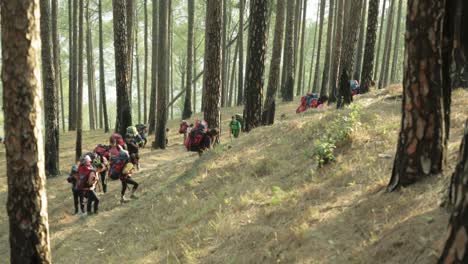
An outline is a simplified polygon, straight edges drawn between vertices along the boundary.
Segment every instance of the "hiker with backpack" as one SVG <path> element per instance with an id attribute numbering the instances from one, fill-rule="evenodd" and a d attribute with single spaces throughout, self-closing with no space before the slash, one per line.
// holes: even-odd
<path id="1" fill-rule="evenodd" d="M 78 165 L 73 165 L 71 169 L 71 171 L 68 177 L 67 178 L 67 182 L 69 182 L 72 186 L 72 191 L 74 203 L 74 215 L 76 215 L 80 213 L 79 209 L 81 209 L 81 213 L 84 213 L 84 200 L 83 193 L 79 190 L 78 185 L 79 177 L 80 177 L 79 173 L 79 169 Z"/>
<path id="2" fill-rule="evenodd" d="M 191 129 L 193 128 L 193 124 L 191 124 L 187 121 L 186 120 L 182 120 L 182 121 L 179 128 L 179 134 L 183 134 L 184 136 L 184 143 L 187 138 L 189 134 Z"/>
<path id="3" fill-rule="evenodd" d="M 111 137 L 110 140 L 110 147 L 108 153 L 109 157 L 109 161 L 113 162 L 112 161 L 112 160 L 114 157 L 118 157 L 121 151 L 125 149 L 118 143 L 119 141 L 115 137 Z"/>
<path id="4" fill-rule="evenodd" d="M 107 175 L 109 167 L 109 154 L 110 146 L 103 145 L 99 144 L 100 145 L 97 145 L 94 151 L 97 157 L 93 163 L 94 167 L 100 172 L 98 172 L 101 180 L 103 194 L 107 192 Z"/>
<path id="5" fill-rule="evenodd" d="M 132 189 L 130 198 L 135 199 L 139 198 L 135 195 L 135 193 L 138 188 L 139 184 L 135 181 L 132 178 L 133 173 L 135 172 L 138 166 L 139 162 L 139 155 L 137 154 L 132 154 L 129 161 L 125 165 L 120 176 L 121 184 L 122 182 L 121 197 L 121 203 L 124 203 L 130 201 L 124 197 L 129 184 L 133 186 Z"/>
<path id="6" fill-rule="evenodd" d="M 142 148 L 144 148 L 146 146 L 147 140 L 147 134 L 148 130 L 146 125 L 142 124 L 138 124 L 135 126 L 137 129 L 139 138 L 141 138 L 141 142 L 139 143 L 139 147 Z"/>
<path id="7" fill-rule="evenodd" d="M 313 93 L 308 93 L 307 95 L 302 97 L 300 106 L 297 108 L 296 113 L 301 113 L 305 111 L 310 108 L 323 108 L 328 100 L 328 96 L 324 95 L 320 96 L 319 94 Z"/>
<path id="8" fill-rule="evenodd" d="M 95 170 L 92 166 L 92 160 L 90 156 L 86 155 L 80 160 L 80 164 L 78 168 L 79 180 L 78 184 L 80 191 L 84 192 L 84 193 L 87 198 L 87 215 L 93 214 L 98 214 L 99 199 L 95 191 L 96 185 L 99 181 L 99 177 Z"/>
<path id="9" fill-rule="evenodd" d="M 230 131 L 230 135 L 231 137 L 234 136 L 234 138 L 238 138 L 240 134 L 242 129 L 242 125 L 237 119 L 235 115 L 231 117 L 233 118 L 229 124 Z"/>

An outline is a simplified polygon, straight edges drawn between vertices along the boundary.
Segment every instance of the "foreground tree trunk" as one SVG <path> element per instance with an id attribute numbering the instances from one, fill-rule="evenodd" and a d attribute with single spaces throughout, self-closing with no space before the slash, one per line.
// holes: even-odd
<path id="1" fill-rule="evenodd" d="M 127 127 L 132 125 L 132 118 L 130 105 L 130 101 L 128 96 L 129 74 L 127 62 L 128 62 L 127 47 L 126 20 L 126 15 L 125 0 L 113 0 L 114 45 L 115 51 L 116 87 L 117 99 L 117 124 L 116 129 L 121 135 L 125 135 Z"/>
<path id="2" fill-rule="evenodd" d="M 54 176 L 59 175 L 59 141 L 58 112 L 57 84 L 53 65 L 54 61 L 52 51 L 52 46 L 50 26 L 50 2 L 47 0 L 40 0 L 40 7 L 41 18 L 40 23 L 42 47 L 41 51 L 42 57 L 42 71 L 43 79 L 44 101 L 45 129 L 46 127 L 45 146 L 45 168 L 47 176 Z"/>
<path id="3" fill-rule="evenodd" d="M 468 209 L 467 211 L 468 202 L 467 198 L 468 190 L 468 120 L 465 124 L 464 136 L 460 148 L 457 166 L 452 176 L 451 194 L 453 199 L 454 211 L 453 211 L 449 221 L 449 234 L 438 263 L 443 264 L 464 263 L 468 263 L 468 236 L 467 232 L 468 226 Z"/>
<path id="4" fill-rule="evenodd" d="M 40 40 L 39 31 L 39 1 L 2 0 L 0 4 L 1 16 L 2 78 L 4 91 L 3 95 L 6 159 L 8 186 L 7 210 L 9 221 L 10 263 L 51 263 L 51 259 L 46 192 L 45 186 L 46 180 L 44 170 L 44 157 L 42 137 L 41 106 L 39 75 L 39 53 L 38 49 Z"/>
<path id="5" fill-rule="evenodd" d="M 166 149 L 166 126 L 168 114 L 167 111 L 167 99 L 166 99 L 169 82 L 168 76 L 169 64 L 168 58 L 169 54 L 165 51 L 169 50 L 169 38 L 168 34 L 169 18 L 169 7 L 167 1 L 159 1 L 159 47 L 162 52 L 158 53 L 158 86 L 157 109 L 156 135 L 154 145 L 153 143 L 153 148 Z"/>
<path id="6" fill-rule="evenodd" d="M 194 22 L 194 15 L 195 9 L 194 4 L 194 0 L 188 0 L 188 27 L 187 50 L 187 54 L 186 85 L 186 91 L 185 96 L 184 107 L 182 115 L 182 119 L 187 119 L 191 118 L 193 112 L 192 111 L 191 97 L 192 93 L 192 76 L 193 69 L 192 71 L 193 61 L 193 52 L 194 46 L 193 48 Z"/>
<path id="7" fill-rule="evenodd" d="M 318 42 L 316 52 L 316 58 L 315 67 L 314 80 L 312 88 L 313 93 L 318 91 L 320 68 L 320 57 L 322 50 L 321 51 L 322 41 L 324 21 L 324 17 L 326 4 L 326 0 L 320 0 L 320 23 L 318 37 Z"/>
<path id="8" fill-rule="evenodd" d="M 444 126 L 447 117 L 442 111 L 446 107 L 444 99 L 442 72 L 441 62 L 443 61 L 441 49 L 432 47 L 443 47 L 442 33 L 444 1 L 422 2 L 415 0 L 410 0 L 408 7 L 405 56 L 407 60 L 403 85 L 402 122 L 392 174 L 387 190 L 392 191 L 398 187 L 408 185 L 428 176 L 437 174 L 442 171 L 442 164 L 445 152 L 444 142 L 447 136 Z M 430 36 L 425 32 L 434 32 Z M 426 10 L 421 14 L 420 10 Z"/>
<path id="9" fill-rule="evenodd" d="M 220 128 L 220 105 L 221 83 L 221 57 L 222 49 L 221 51 L 222 33 L 222 1 L 216 0 L 207 0 L 206 17 L 205 57 L 204 88 L 203 104 L 204 110 L 204 119 L 207 121 L 210 128 Z"/>
<path id="10" fill-rule="evenodd" d="M 98 4 L 99 22 L 99 60 L 100 74 L 99 72 L 100 78 L 100 98 L 101 110 L 103 115 L 104 121 L 104 129 L 105 133 L 109 133 L 109 121 L 107 109 L 105 82 L 104 60 L 103 41 L 104 43 L 103 36 L 103 32 L 102 9 L 102 0 L 99 0 Z"/>
<path id="11" fill-rule="evenodd" d="M 367 30 L 365 48 L 363 64 L 362 72 L 361 77 L 361 93 L 365 93 L 369 92 L 370 87 L 373 80 L 372 78 L 373 74 L 374 62 L 375 47 L 377 27 L 379 8 L 379 0 L 370 0 L 368 14 Z"/>
<path id="12" fill-rule="evenodd" d="M 265 125 L 271 125 L 274 123 L 276 106 L 276 102 L 275 102 L 277 90 L 280 83 L 279 77 L 280 71 L 281 55 L 283 39 L 283 35 L 285 23 L 284 24 L 285 16 L 285 0 L 278 0 L 276 7 L 276 14 L 275 29 L 273 45 L 273 52 L 271 57 L 269 78 L 268 81 L 268 85 L 267 96 L 265 100 L 264 109 L 262 116 L 262 123 Z"/>
<path id="13" fill-rule="evenodd" d="M 246 104 L 244 109 L 245 131 L 248 132 L 261 124 L 262 107 L 264 78 L 267 38 L 268 0 L 251 0 L 250 4 L 251 18 L 249 28 L 249 37 L 248 50 L 249 64 L 247 69 L 246 86 Z"/>
<path id="14" fill-rule="evenodd" d="M 149 118 L 148 122 L 149 126 L 148 131 L 151 135 L 156 129 L 156 112 L 157 82 L 158 78 L 157 74 L 158 70 L 158 43 L 157 39 L 158 29 L 158 11 L 157 4 L 153 2 L 152 19 L 152 45 L 151 78 L 151 88 L 150 97 Z"/>
<path id="15" fill-rule="evenodd" d="M 286 6 L 287 13 L 286 17 L 285 40 L 285 47 L 284 52 L 283 67 L 285 67 L 285 73 L 282 90 L 282 95 L 283 101 L 293 101 L 294 93 L 294 76 L 295 72 L 294 49 L 294 8 L 295 0 L 287 1 L 287 8 Z"/>
<path id="16" fill-rule="evenodd" d="M 323 71 L 321 87 L 320 91 L 320 95 L 327 95 L 329 82 L 330 64 L 331 57 L 332 39 L 333 26 L 334 14 L 333 10 L 334 8 L 334 0 L 330 0 L 329 2 L 329 6 L 328 27 L 327 32 L 326 51 L 324 67 Z"/>
<path id="17" fill-rule="evenodd" d="M 335 43 L 333 55 L 333 64 L 331 74 L 331 78 L 329 98 L 329 103 L 334 103 L 337 99 L 337 85 L 339 82 L 337 79 L 339 75 L 340 70 L 340 65 L 342 49 L 343 28 L 344 16 L 344 0 L 337 0 L 336 17 L 336 33 L 334 43 Z"/>
<path id="18" fill-rule="evenodd" d="M 339 89 L 337 107 L 341 108 L 345 105 L 350 104 L 352 101 L 351 89 L 349 80 L 352 76 L 352 65 L 355 54 L 357 38 L 357 29 L 361 21 L 360 13 L 362 6 L 362 0 L 356 0 L 351 3 L 350 12 L 350 16 L 347 24 L 344 29 L 343 50 L 340 61 L 340 72 Z"/>
<path id="19" fill-rule="evenodd" d="M 239 106 L 243 104 L 244 80 L 243 81 L 244 75 L 244 54 L 243 47 L 244 49 L 243 41 L 244 19 L 245 0 L 239 0 L 239 20 L 238 41 L 239 53 L 239 57 L 238 82 L 237 103 L 238 107 Z"/>
<path id="20" fill-rule="evenodd" d="M 83 0 L 79 0 L 79 12 L 78 25 L 79 29 L 78 38 L 78 59 L 77 57 L 78 64 L 78 84 L 77 111 L 77 131 L 76 136 L 75 155 L 75 159 L 79 160 L 82 154 L 82 122 L 83 116 L 82 112 L 83 96 L 83 84 L 84 80 L 83 75 L 83 56 L 84 42 L 83 35 L 84 29 L 83 31 L 84 17 L 84 5 Z"/>

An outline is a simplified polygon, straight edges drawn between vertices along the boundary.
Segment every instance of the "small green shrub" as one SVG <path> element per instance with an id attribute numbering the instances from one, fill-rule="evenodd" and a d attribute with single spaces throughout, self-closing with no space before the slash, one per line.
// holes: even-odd
<path id="1" fill-rule="evenodd" d="M 350 107 L 351 111 L 346 115 L 340 115 L 330 123 L 325 130 L 325 132 L 321 138 L 315 141 L 314 146 L 314 156 L 317 162 L 319 167 L 329 163 L 335 161 L 336 158 L 334 154 L 334 150 L 336 149 L 337 145 L 347 141 L 350 137 L 355 127 L 359 122 L 361 114 L 361 106 L 357 104 L 352 104 Z"/>

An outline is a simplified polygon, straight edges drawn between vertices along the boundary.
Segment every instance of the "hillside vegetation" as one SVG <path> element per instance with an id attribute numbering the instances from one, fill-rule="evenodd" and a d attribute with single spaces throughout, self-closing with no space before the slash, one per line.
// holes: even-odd
<path id="1" fill-rule="evenodd" d="M 447 174 L 432 178 L 394 193 L 384 193 L 390 176 L 400 123 L 401 91 L 398 86 L 358 97 L 354 107 L 339 111 L 330 108 L 298 115 L 294 113 L 297 103 L 279 105 L 277 123 L 270 127 L 261 127 L 233 142 L 226 134 L 227 127 L 223 128 L 223 144 L 200 158 L 196 153 L 187 153 L 182 146 L 182 137 L 177 134 L 178 121 L 170 122 L 170 147 L 166 151 L 145 149 L 141 158 L 142 170 L 134 176 L 141 186 L 140 198 L 123 205 L 119 203 L 120 182 L 110 182 L 110 192 L 100 196 L 102 205 L 99 216 L 81 217 L 73 216 L 71 189 L 64 176 L 49 179 L 47 188 L 53 259 L 54 263 L 434 263 L 444 241 L 448 218 L 447 210 L 439 206 L 447 190 L 449 176 L 454 167 L 464 119 L 468 116 L 468 91 L 455 91 L 452 112 L 452 127 Z M 66 133 L 61 138 L 61 168 L 64 174 L 68 172 L 74 157 L 74 133 Z M 6 263 L 9 258 L 7 210 L 1 210 L 0 216 L 0 258 Z M 85 132 L 84 149 L 92 149 L 97 143 L 106 143 L 108 135 L 98 132 Z M 7 189 L 4 158 L 2 157 L 0 175 L 0 203 L 5 204 Z M 333 162 L 321 166 L 315 155 L 334 148 Z M 225 126 L 232 114 L 242 110 L 234 108 L 222 112 Z M 334 138 L 332 146 L 327 145 L 330 137 Z M 342 136 L 331 134 L 331 125 L 335 134 L 343 132 Z"/>

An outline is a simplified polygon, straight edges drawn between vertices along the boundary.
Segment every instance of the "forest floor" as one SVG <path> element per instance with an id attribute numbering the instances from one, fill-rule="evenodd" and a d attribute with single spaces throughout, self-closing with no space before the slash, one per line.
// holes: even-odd
<path id="1" fill-rule="evenodd" d="M 110 192 L 101 196 L 100 215 L 85 217 L 73 216 L 71 191 L 65 175 L 47 180 L 49 220 L 54 263 L 434 263 L 444 242 L 449 213 L 439 206 L 447 190 L 450 175 L 455 165 L 464 120 L 468 115 L 468 91 L 456 91 L 453 97 L 452 126 L 447 173 L 393 193 L 386 193 L 385 189 L 390 177 L 400 124 L 401 92 L 397 86 L 358 97 L 356 103 L 362 105 L 360 121 L 351 134 L 351 139 L 337 146 L 337 161 L 318 169 L 312 155 L 315 141 L 338 115 L 346 115 L 350 109 L 338 111 L 332 108 L 296 115 L 294 111 L 298 103 L 278 105 L 278 120 L 274 126 L 259 128 L 235 141 L 224 135 L 224 144 L 199 158 L 197 154 L 184 151 L 177 121 L 170 122 L 170 145 L 166 151 L 143 149 L 141 163 L 142 169 L 134 177 L 141 185 L 140 198 L 123 205 L 119 203 L 120 182 L 110 182 Z M 61 168 L 65 174 L 72 164 L 74 155 L 74 133 L 64 133 L 61 138 Z M 3 208 L 0 212 L 0 259 L 9 263 L 7 211 Z M 107 141 L 108 136 L 101 131 L 85 132 L 85 150 Z M 2 157 L 0 164 L 0 204 L 6 204 L 6 176 L 5 161 Z M 223 111 L 223 125 L 227 126 L 231 115 L 242 110 L 233 108 Z"/>

